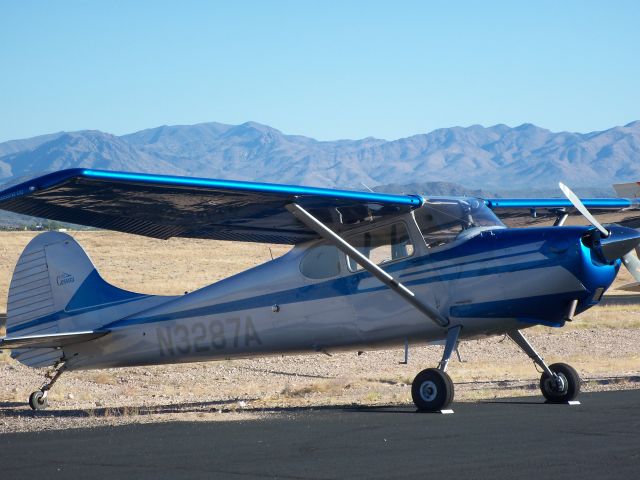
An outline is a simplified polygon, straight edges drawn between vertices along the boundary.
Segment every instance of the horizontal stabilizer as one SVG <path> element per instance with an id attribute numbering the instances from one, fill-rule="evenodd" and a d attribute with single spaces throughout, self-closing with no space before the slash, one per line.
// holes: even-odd
<path id="1" fill-rule="evenodd" d="M 635 282 L 627 284 L 626 284 L 622 286 L 617 288 L 617 289 L 627 291 L 635 292 L 639 292 L 640 294 L 640 282 Z"/>
<path id="2" fill-rule="evenodd" d="M 89 331 L 85 332 L 75 332 L 54 334 L 36 335 L 17 337 L 6 337 L 0 340 L 0 350 L 5 349 L 42 348 L 60 348 L 69 345 L 85 342 L 99 338 L 109 333 L 109 331 Z"/>

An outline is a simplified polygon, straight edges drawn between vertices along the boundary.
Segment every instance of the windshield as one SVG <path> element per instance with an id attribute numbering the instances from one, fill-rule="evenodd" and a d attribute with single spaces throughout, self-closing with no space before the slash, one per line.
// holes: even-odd
<path id="1" fill-rule="evenodd" d="M 416 220 L 428 247 L 433 248 L 443 245 L 463 236 L 465 232 L 471 233 L 487 229 L 492 228 L 504 228 L 504 225 L 486 205 L 483 200 L 474 198 L 434 198 L 427 201 L 424 206 L 414 211 Z"/>

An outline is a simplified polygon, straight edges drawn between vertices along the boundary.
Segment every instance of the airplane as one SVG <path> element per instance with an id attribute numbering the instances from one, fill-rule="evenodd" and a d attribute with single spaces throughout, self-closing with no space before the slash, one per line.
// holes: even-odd
<path id="1" fill-rule="evenodd" d="M 11 349 L 13 358 L 30 367 L 48 367 L 45 383 L 28 398 L 34 411 L 48 407 L 47 394 L 65 371 L 206 361 L 261 356 L 399 347 L 444 343 L 443 355 L 437 366 L 421 370 L 411 384 L 411 395 L 418 412 L 446 411 L 454 398 L 454 385 L 447 371 L 450 358 L 461 341 L 506 334 L 541 369 L 540 390 L 548 403 L 567 403 L 579 396 L 581 381 L 576 369 L 564 363 L 547 364 L 521 332 L 535 325 L 560 327 L 599 302 L 614 280 L 623 261 L 640 282 L 640 263 L 632 251 L 640 245 L 640 232 L 624 224 L 639 220 L 640 199 L 580 199 L 566 186 L 559 184 L 566 199 L 484 199 L 469 197 L 424 197 L 273 184 L 72 168 L 44 175 L 0 191 L 0 209 L 27 215 L 161 239 L 180 237 L 293 245 L 287 254 L 182 296 L 157 296 L 126 291 L 104 281 L 81 246 L 65 232 L 44 232 L 32 239 L 18 259 L 8 292 L 6 337 L 0 340 L 0 349 Z M 583 216 L 590 225 L 572 226 L 564 224 L 570 216 Z M 591 213 L 614 216 L 615 222 L 603 226 Z M 528 220 L 554 224 L 522 227 Z M 203 251 L 201 255 L 216 255 L 216 251 Z M 501 219 L 521 226 L 508 227 Z"/>
<path id="2" fill-rule="evenodd" d="M 632 182 L 628 183 L 614 184 L 613 187 L 617 195 L 621 197 L 636 198 L 640 197 L 640 182 Z"/>

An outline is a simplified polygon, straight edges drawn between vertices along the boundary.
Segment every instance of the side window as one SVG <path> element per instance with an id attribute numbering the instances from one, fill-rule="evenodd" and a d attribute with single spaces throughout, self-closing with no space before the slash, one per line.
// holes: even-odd
<path id="1" fill-rule="evenodd" d="M 329 245 L 319 245 L 310 249 L 304 256 L 300 264 L 300 270 L 303 275 L 312 279 L 321 279 L 335 276 L 340 273 L 340 259 L 338 251 L 336 247 Z"/>
<path id="2" fill-rule="evenodd" d="M 397 223 L 374 229 L 348 237 L 347 241 L 364 255 L 376 264 L 381 264 L 410 256 L 414 253 L 414 248 L 409 236 L 405 223 Z M 348 270 L 355 271 L 362 268 L 352 259 L 347 256 Z"/>

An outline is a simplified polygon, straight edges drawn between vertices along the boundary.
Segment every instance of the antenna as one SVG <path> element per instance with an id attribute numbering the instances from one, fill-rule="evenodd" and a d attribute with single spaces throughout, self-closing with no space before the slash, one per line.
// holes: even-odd
<path id="1" fill-rule="evenodd" d="M 269 248 L 270 257 L 271 255 L 271 260 L 273 260 L 274 259 L 271 247 L 267 247 Z"/>
<path id="2" fill-rule="evenodd" d="M 368 190 L 373 193 L 375 192 L 363 182 L 360 182 L 362 186 L 363 186 Z"/>

